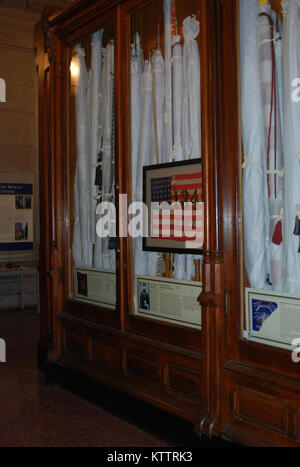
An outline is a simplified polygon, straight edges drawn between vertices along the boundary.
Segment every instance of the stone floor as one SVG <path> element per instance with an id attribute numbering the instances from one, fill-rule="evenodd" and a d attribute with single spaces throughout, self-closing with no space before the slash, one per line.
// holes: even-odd
<path id="1" fill-rule="evenodd" d="M 39 332 L 39 316 L 36 312 L 28 311 L 0 311 L 0 337 L 6 341 L 6 363 L 0 363 L 0 447 L 160 447 L 167 446 L 163 442 L 147 434 L 138 428 L 60 388 L 45 388 L 43 375 L 39 374 L 37 370 L 36 352 Z"/>

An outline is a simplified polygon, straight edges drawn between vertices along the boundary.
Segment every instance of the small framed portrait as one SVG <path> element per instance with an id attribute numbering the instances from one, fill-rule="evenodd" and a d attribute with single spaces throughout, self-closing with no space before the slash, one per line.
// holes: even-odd
<path id="1" fill-rule="evenodd" d="M 15 241 L 21 241 L 28 240 L 28 222 L 16 222 L 14 223 Z"/>
<path id="2" fill-rule="evenodd" d="M 139 308 L 143 310 L 150 310 L 150 291 L 149 282 L 142 281 L 140 282 L 139 283 Z"/>

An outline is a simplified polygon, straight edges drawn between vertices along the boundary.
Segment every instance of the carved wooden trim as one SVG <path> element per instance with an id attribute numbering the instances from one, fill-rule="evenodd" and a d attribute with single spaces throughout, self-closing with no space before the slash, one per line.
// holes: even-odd
<path id="1" fill-rule="evenodd" d="M 220 433 L 220 422 L 219 418 L 215 416 L 211 416 L 207 414 L 206 414 L 201 417 L 200 424 L 200 433 L 206 435 L 210 438 Z"/>
<path id="2" fill-rule="evenodd" d="M 202 307 L 209 307 L 216 308 L 220 307 L 222 298 L 221 294 L 215 294 L 211 292 L 208 292 L 202 291 L 198 297 L 198 301 Z"/>
<path id="3" fill-rule="evenodd" d="M 203 253 L 203 262 L 207 264 L 218 264 L 223 263 L 223 251 L 204 250 Z"/>
<path id="4" fill-rule="evenodd" d="M 300 381 L 296 379 L 276 373 L 272 371 L 265 370 L 258 367 L 248 365 L 241 362 L 233 361 L 228 361 L 224 366 L 224 370 L 229 373 L 241 377 L 245 377 L 254 379 L 256 381 L 260 381 L 263 383 L 274 385 L 279 388 L 283 388 L 284 389 L 288 388 L 292 390 L 297 391 L 300 395 Z"/>

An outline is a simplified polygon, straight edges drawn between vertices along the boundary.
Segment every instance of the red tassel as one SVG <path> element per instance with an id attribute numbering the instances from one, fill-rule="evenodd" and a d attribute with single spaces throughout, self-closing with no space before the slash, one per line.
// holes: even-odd
<path id="1" fill-rule="evenodd" d="M 282 221 L 280 219 L 276 225 L 272 238 L 272 243 L 277 244 L 275 245 L 280 245 L 283 241 L 282 225 Z"/>

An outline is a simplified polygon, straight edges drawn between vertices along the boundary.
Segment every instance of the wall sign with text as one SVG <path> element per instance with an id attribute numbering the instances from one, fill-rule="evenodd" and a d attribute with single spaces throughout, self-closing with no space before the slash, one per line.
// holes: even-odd
<path id="1" fill-rule="evenodd" d="M 0 215 L 1 219 L 0 228 L 0 251 L 15 250 L 33 250 L 33 184 L 13 183 L 0 183 Z"/>
<path id="2" fill-rule="evenodd" d="M 246 328 L 245 337 L 250 340 L 264 344 L 287 349 L 292 349 L 292 341 L 296 338 L 300 338 L 300 295 L 291 294 L 279 292 L 262 290 L 248 288 L 245 290 L 246 308 Z"/>

